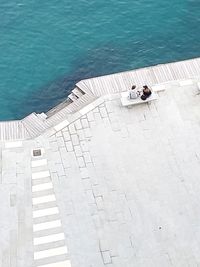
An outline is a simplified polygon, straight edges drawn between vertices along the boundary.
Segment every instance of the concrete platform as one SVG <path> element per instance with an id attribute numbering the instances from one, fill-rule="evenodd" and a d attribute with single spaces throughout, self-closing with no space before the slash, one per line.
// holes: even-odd
<path id="1" fill-rule="evenodd" d="M 200 182 L 199 178 L 200 168 L 200 97 L 196 83 L 176 83 L 170 82 L 165 84 L 165 91 L 159 92 L 159 101 L 126 109 L 121 106 L 119 95 L 110 95 L 97 100 L 79 112 L 69 121 L 65 119 L 63 124 L 43 132 L 40 136 L 29 140 L 0 142 L 1 157 L 0 190 L 0 267 L 34 267 L 38 266 L 99 267 L 107 266 L 112 267 L 149 267 L 172 266 L 177 267 L 200 266 Z M 40 156 L 33 156 L 33 149 L 43 149 Z"/>

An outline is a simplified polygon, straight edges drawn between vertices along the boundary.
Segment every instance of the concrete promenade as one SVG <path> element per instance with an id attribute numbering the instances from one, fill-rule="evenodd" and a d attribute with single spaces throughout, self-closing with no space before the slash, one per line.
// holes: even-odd
<path id="1" fill-rule="evenodd" d="M 159 93 L 159 99 L 153 102 L 127 108 L 121 106 L 119 93 L 103 96 L 78 113 L 71 122 L 65 119 L 55 126 L 44 131 L 40 136 L 27 140 L 1 141 L 0 148 L 1 161 L 0 186 L 0 267 L 9 267 L 110 267 L 191 267 L 200 266 L 200 182 L 199 178 L 200 168 L 200 97 L 196 79 L 165 82 L 165 91 Z M 41 156 L 33 156 L 33 150 L 40 150 Z"/>

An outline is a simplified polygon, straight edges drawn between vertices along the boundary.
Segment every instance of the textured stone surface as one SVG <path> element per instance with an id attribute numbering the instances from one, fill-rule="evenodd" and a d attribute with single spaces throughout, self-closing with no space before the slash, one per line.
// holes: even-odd
<path id="1" fill-rule="evenodd" d="M 31 168 L 31 150 L 40 147 L 44 148 L 45 153 L 41 158 L 47 158 L 47 168 L 50 172 L 67 246 L 72 267 L 92 267 L 111 266 L 116 267 L 165 266 L 184 267 L 200 265 L 200 233 L 199 229 L 200 213 L 200 184 L 199 180 L 200 166 L 200 98 L 195 85 L 184 85 L 177 87 L 170 87 L 165 91 L 159 93 L 159 98 L 156 102 L 122 109 L 119 99 L 108 100 L 54 135 L 48 138 L 41 136 L 35 140 L 23 142 L 21 148 L 4 148 L 3 143 L 1 148 L 0 205 L 1 218 L 0 223 L 0 267 L 33 267 L 33 251 L 31 175 L 33 170 Z M 45 219 L 59 220 L 56 214 L 45 217 Z M 35 222 L 43 222 L 44 218 L 35 218 Z M 50 234 L 57 234 L 59 229 L 53 229 Z M 41 172 L 43 167 L 37 166 L 36 171 Z M 42 197 L 41 193 L 35 193 L 35 197 Z M 49 178 L 45 177 L 44 181 L 49 182 Z M 34 184 L 40 183 L 39 178 Z"/>

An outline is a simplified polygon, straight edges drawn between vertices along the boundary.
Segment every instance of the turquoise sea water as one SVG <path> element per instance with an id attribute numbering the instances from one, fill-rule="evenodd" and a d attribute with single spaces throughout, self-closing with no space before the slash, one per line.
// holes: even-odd
<path id="1" fill-rule="evenodd" d="M 0 0 L 0 120 L 21 118 L 33 111 L 39 112 L 48 110 L 66 97 L 68 91 L 74 88 L 75 83 L 84 78 L 122 71 L 160 63 L 185 59 L 200 56 L 200 0 L 170 0 L 166 1 L 152 0 L 75 0 L 54 0 L 50 1 L 44 0 Z"/>

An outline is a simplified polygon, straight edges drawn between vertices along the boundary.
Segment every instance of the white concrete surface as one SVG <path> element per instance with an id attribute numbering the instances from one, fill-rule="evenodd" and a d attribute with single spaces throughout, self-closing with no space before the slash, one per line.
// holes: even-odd
<path id="1" fill-rule="evenodd" d="M 55 214 L 58 214 L 59 212 L 59 211 L 57 207 L 53 207 L 53 208 L 42 209 L 38 210 L 34 210 L 33 213 L 33 218 L 39 218 L 37 217 L 47 216 Z"/>
<path id="2" fill-rule="evenodd" d="M 53 188 L 53 186 L 52 182 L 48 182 L 46 183 L 35 185 L 32 186 L 32 192 L 34 192 L 46 190 Z"/>
<path id="3" fill-rule="evenodd" d="M 68 259 L 67 261 L 64 261 L 56 263 L 41 265 L 37 267 L 71 267 L 71 263 Z"/>
<path id="4" fill-rule="evenodd" d="M 68 248 L 64 246 L 64 247 L 55 248 L 41 251 L 37 252 L 34 252 L 34 258 L 35 260 L 38 259 L 50 257 L 64 254 L 68 252 L 67 249 Z"/>
<path id="5" fill-rule="evenodd" d="M 35 224 L 33 226 L 33 231 L 39 231 L 46 230 L 52 228 L 61 227 L 61 221 L 59 220 L 53 220 L 53 221 L 41 223 Z"/>
<path id="6" fill-rule="evenodd" d="M 105 266 L 114 267 L 161 267 L 187 267 L 200 266 L 200 193 L 200 183 L 199 179 L 200 167 L 200 97 L 196 83 L 181 82 L 181 85 L 173 84 L 166 84 L 165 91 L 159 93 L 159 99 L 153 103 L 139 105 L 128 109 L 121 106 L 119 97 L 110 97 L 93 109 L 88 109 L 74 122 L 57 129 L 56 133 L 50 136 L 46 133 L 34 140 L 24 141 L 21 147 L 6 147 L 2 142 L 0 149 L 1 160 L 0 165 L 0 210 L 1 214 L 0 227 L 0 267 L 53 267 L 68 266 L 101 267 Z M 43 147 L 45 152 L 40 159 L 46 159 L 48 164 L 32 167 L 31 151 L 38 147 Z M 51 202 L 41 203 L 32 205 L 32 201 L 55 193 L 57 206 L 52 206 Z M 59 236 L 64 234 L 66 240 L 59 240 Z M 67 247 L 62 256 L 60 248 Z M 50 244 L 56 246 L 50 248 Z"/>
<path id="7" fill-rule="evenodd" d="M 51 176 L 50 175 L 49 171 L 42 171 L 40 172 L 36 172 L 32 173 L 32 179 L 38 179 L 43 178 Z"/>
<path id="8" fill-rule="evenodd" d="M 38 245 L 47 243 L 54 242 L 58 241 L 63 240 L 65 239 L 64 234 L 65 233 L 58 233 L 60 234 L 55 234 L 46 236 L 38 237 L 39 238 L 34 238 L 34 245 Z"/>
<path id="9" fill-rule="evenodd" d="M 47 165 L 47 160 L 46 159 L 42 159 L 40 160 L 33 160 L 31 163 L 31 164 L 33 168 L 41 166 Z"/>

